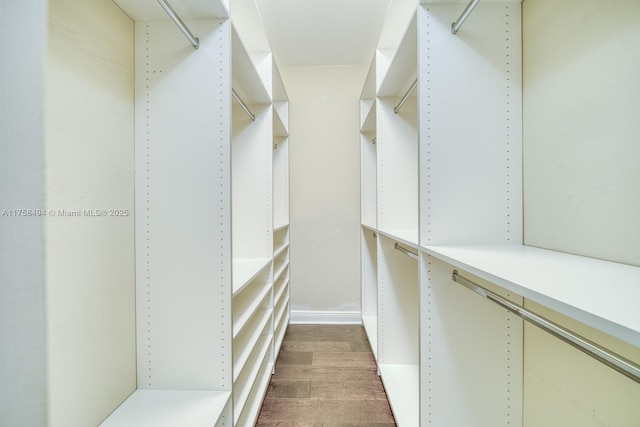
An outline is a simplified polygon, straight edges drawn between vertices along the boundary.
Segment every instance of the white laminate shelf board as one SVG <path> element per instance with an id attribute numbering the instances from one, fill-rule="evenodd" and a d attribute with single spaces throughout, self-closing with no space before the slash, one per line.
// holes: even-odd
<path id="1" fill-rule="evenodd" d="M 288 287 L 289 281 L 287 280 L 285 281 L 284 281 L 282 286 L 280 286 L 278 290 L 276 292 L 274 299 L 276 306 L 280 303 L 281 300 L 283 295 L 285 294 Z"/>
<path id="2" fill-rule="evenodd" d="M 273 61 L 272 67 L 273 71 L 273 84 L 272 82 L 273 99 L 274 103 L 279 104 L 283 104 L 288 102 L 288 96 L 285 89 L 279 68 L 274 59 Z"/>
<path id="3" fill-rule="evenodd" d="M 377 322 L 378 320 L 376 316 L 362 316 L 362 320 L 364 328 L 366 333 L 375 359 L 377 360 Z"/>
<path id="4" fill-rule="evenodd" d="M 234 383 L 236 382 L 246 367 L 247 364 L 253 351 L 259 342 L 261 337 L 266 336 L 267 327 L 273 313 L 272 309 L 264 311 L 262 320 L 257 328 L 253 332 L 248 342 L 248 345 L 241 349 L 237 355 L 234 354 Z"/>
<path id="5" fill-rule="evenodd" d="M 640 298 L 640 267 L 600 260 L 527 246 L 512 245 L 508 246 L 428 246 L 423 249 L 430 255 L 524 297 L 634 345 L 640 347 L 640 316 L 637 311 Z"/>
<path id="6" fill-rule="evenodd" d="M 362 100 L 362 105 L 366 107 L 367 109 L 362 122 L 360 131 L 363 133 L 375 133 L 376 129 L 376 104 L 375 100 Z"/>
<path id="7" fill-rule="evenodd" d="M 378 231 L 376 227 L 376 226 L 365 223 L 362 223 L 361 226 L 369 231 L 373 233 L 377 233 Z"/>
<path id="8" fill-rule="evenodd" d="M 209 427 L 217 423 L 232 393 L 228 391 L 192 391 L 170 390 L 137 390 L 114 411 L 100 426 L 105 427 L 174 427 L 178 425 L 188 427 Z"/>
<path id="9" fill-rule="evenodd" d="M 289 243 L 285 241 L 286 242 L 276 242 L 276 248 L 274 252 L 274 258 L 276 258 L 284 251 L 288 248 L 289 244 Z"/>
<path id="10" fill-rule="evenodd" d="M 259 74 L 256 69 L 253 61 L 245 49 L 234 28 L 232 39 L 232 72 L 233 88 L 236 92 L 247 105 L 256 104 L 270 104 L 271 100 L 270 96 Z"/>
<path id="11" fill-rule="evenodd" d="M 417 78 L 417 16 L 414 14 L 400 45 L 395 52 L 388 69 L 382 80 L 378 93 L 378 97 L 387 97 L 392 96 L 399 97 L 403 96 Z"/>
<path id="12" fill-rule="evenodd" d="M 276 323 L 277 324 L 281 321 L 284 314 L 286 310 L 285 310 L 290 300 L 289 296 L 287 294 L 284 300 L 278 305 L 277 310 L 275 317 Z"/>
<path id="13" fill-rule="evenodd" d="M 256 296 L 250 305 L 246 308 L 244 312 L 240 314 L 236 320 L 233 325 L 233 337 L 236 338 L 256 312 L 257 309 L 263 304 L 265 299 L 271 290 L 271 286 L 265 286 Z M 234 306 L 234 312 L 236 309 Z"/>
<path id="14" fill-rule="evenodd" d="M 288 101 L 274 101 L 273 104 L 275 111 L 282 123 L 285 129 L 286 135 L 287 137 L 289 134 L 288 105 L 289 105 Z"/>
<path id="15" fill-rule="evenodd" d="M 417 250 L 419 246 L 418 243 L 418 236 L 419 234 L 417 229 L 379 229 L 378 233 L 391 239 Z"/>
<path id="16" fill-rule="evenodd" d="M 266 360 L 262 366 L 250 395 L 240 415 L 239 416 L 237 425 L 246 426 L 253 426 L 255 425 L 261 409 L 264 396 L 266 393 L 273 369 L 273 362 Z"/>
<path id="17" fill-rule="evenodd" d="M 286 229 L 290 226 L 289 225 L 288 223 L 275 226 L 277 225 L 274 225 L 274 233 L 277 233 Z"/>
<path id="18" fill-rule="evenodd" d="M 363 99 L 371 98 L 375 98 L 376 94 L 376 62 L 374 57 L 370 63 L 368 71 L 360 98 Z"/>
<path id="19" fill-rule="evenodd" d="M 289 324 L 290 316 L 288 310 L 285 310 L 285 316 L 281 319 L 281 323 L 276 327 L 275 332 L 275 341 L 274 354 L 276 359 L 281 349 L 287 329 L 287 325 Z"/>
<path id="20" fill-rule="evenodd" d="M 273 111 L 273 135 L 277 137 L 288 137 L 288 131 L 283 120 L 278 111 L 278 110 L 274 105 L 272 109 Z"/>
<path id="21" fill-rule="evenodd" d="M 419 425 L 419 382 L 420 378 L 419 369 L 419 365 L 385 364 L 379 364 L 379 370 L 389 401 L 392 410 L 397 423 L 398 427 L 414 427 Z"/>
<path id="22" fill-rule="evenodd" d="M 285 261 L 280 263 L 276 263 L 276 270 L 274 274 L 274 282 L 275 282 L 282 276 L 283 272 L 287 269 L 289 265 L 289 261 Z"/>
<path id="23" fill-rule="evenodd" d="M 247 381 L 234 391 L 234 393 L 239 393 L 237 399 L 235 399 L 234 412 L 235 421 L 236 423 L 247 402 L 253 388 L 259 382 L 260 378 L 258 378 L 260 371 L 264 370 L 264 365 L 269 363 L 270 354 L 269 350 L 271 347 L 273 339 L 272 336 L 265 336 L 257 354 L 259 357 L 256 359 L 260 362 L 252 365 L 250 370 L 245 377 L 248 379 L 253 379 L 253 381 Z"/>
<path id="24" fill-rule="evenodd" d="M 229 17 L 229 13 L 221 0 L 171 0 L 170 3 L 175 12 L 182 19 L 201 18 L 224 19 Z M 160 5 L 157 0 L 113 0 L 132 20 L 137 22 L 148 21 L 167 20 L 171 19 Z M 194 34 L 197 38 L 199 34 Z"/>
<path id="25" fill-rule="evenodd" d="M 271 258 L 237 258 L 233 260 L 233 295 L 235 295 L 267 268 L 271 262 Z"/>

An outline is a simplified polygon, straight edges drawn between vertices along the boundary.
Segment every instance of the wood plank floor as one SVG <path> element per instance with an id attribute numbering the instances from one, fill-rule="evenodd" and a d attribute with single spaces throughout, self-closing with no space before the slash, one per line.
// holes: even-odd
<path id="1" fill-rule="evenodd" d="M 376 372 L 375 362 L 363 327 L 358 325 L 289 325 L 282 346 L 257 424 L 258 427 L 387 427 L 396 426 L 380 379 Z"/>

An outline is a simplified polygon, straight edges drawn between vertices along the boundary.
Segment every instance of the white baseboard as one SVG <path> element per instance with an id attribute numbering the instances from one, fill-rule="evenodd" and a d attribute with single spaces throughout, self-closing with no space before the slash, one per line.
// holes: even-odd
<path id="1" fill-rule="evenodd" d="M 361 315 L 361 311 L 321 311 L 299 310 L 291 310 L 290 319 L 290 324 L 362 324 Z"/>

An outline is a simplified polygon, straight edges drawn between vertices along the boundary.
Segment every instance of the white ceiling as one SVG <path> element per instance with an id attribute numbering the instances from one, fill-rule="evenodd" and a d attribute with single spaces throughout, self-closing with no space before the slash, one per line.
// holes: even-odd
<path id="1" fill-rule="evenodd" d="M 368 65 L 373 56 L 390 0 L 256 0 L 275 59 L 279 66 L 317 66 Z"/>

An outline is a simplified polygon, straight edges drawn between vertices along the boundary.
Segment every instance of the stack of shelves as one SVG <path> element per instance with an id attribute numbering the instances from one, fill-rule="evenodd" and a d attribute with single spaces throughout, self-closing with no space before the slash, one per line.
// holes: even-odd
<path id="1" fill-rule="evenodd" d="M 362 280 L 361 301 L 362 321 L 375 357 L 377 360 L 377 313 L 378 309 L 377 270 L 377 245 L 376 241 L 377 217 L 377 181 L 376 118 L 377 103 L 376 96 L 376 64 L 372 63 L 369 69 L 360 101 L 360 107 L 361 199 L 361 222 L 362 226 L 361 235 L 361 276 Z"/>
<path id="2" fill-rule="evenodd" d="M 273 89 L 273 112 L 274 116 L 273 135 L 273 245 L 274 321 L 274 361 L 280 351 L 290 316 L 290 285 L 289 262 L 289 193 L 289 127 L 288 98 L 279 72 L 275 66 L 272 81 Z"/>
<path id="3" fill-rule="evenodd" d="M 379 46 L 362 93 L 360 125 L 361 133 L 362 317 L 398 426 L 433 425 L 522 425 L 524 408 L 525 330 L 523 319 L 500 306 L 491 303 L 452 281 L 452 270 L 519 306 L 539 305 L 635 346 L 640 345 L 640 323 L 631 302 L 639 299 L 640 268 L 530 247 L 523 244 L 521 6 L 519 1 L 481 1 L 457 35 L 452 34 L 451 23 L 457 20 L 464 5 L 454 1 L 423 1 L 399 29 L 400 11 L 394 15 L 392 35 L 383 29 L 384 39 L 398 42 Z M 602 283 L 610 283 L 611 297 L 602 298 Z M 410 90 L 416 81 L 418 90 Z M 370 118 L 373 109 L 377 120 Z"/>
<path id="4" fill-rule="evenodd" d="M 157 2 L 121 0 L 116 3 L 136 21 L 136 201 L 138 357 L 138 389 L 102 424 L 106 426 L 134 425 L 139 426 L 254 426 L 274 367 L 274 361 L 289 320 L 288 175 L 288 101 L 277 67 L 272 57 L 254 0 L 233 0 L 234 15 L 229 19 L 229 3 L 190 0 L 175 3 L 175 12 L 199 40 L 198 49 L 192 48 Z"/>

